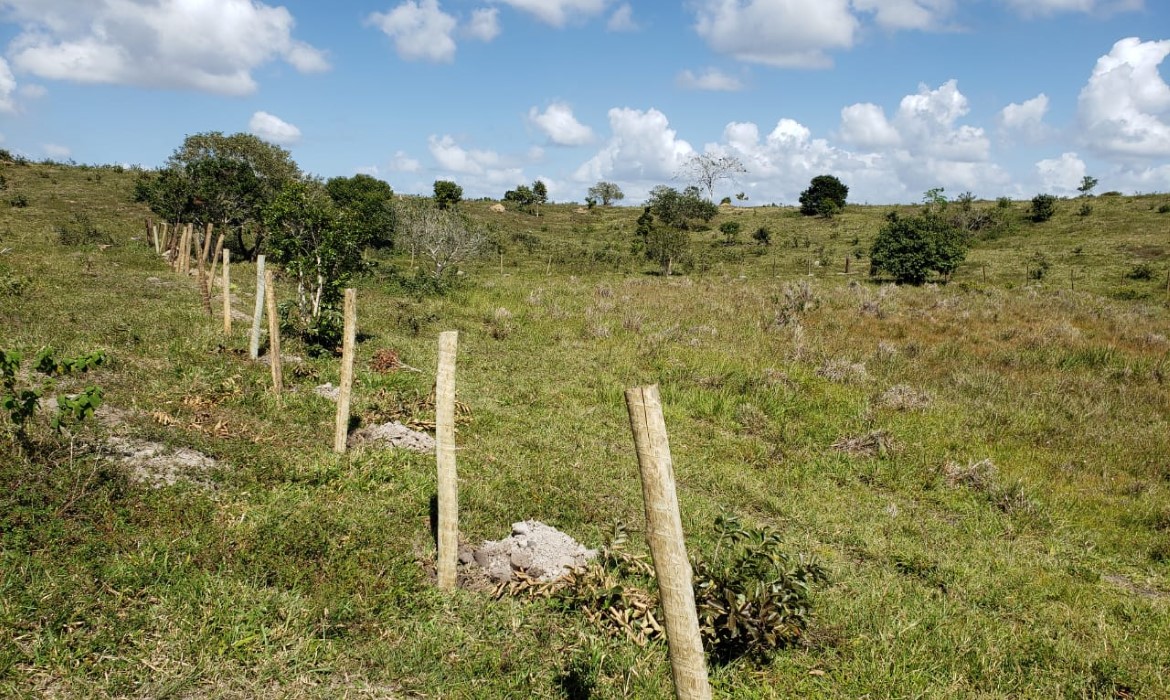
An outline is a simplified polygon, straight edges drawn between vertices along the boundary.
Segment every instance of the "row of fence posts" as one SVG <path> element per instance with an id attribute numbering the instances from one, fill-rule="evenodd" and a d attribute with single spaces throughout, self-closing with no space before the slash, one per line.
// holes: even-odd
<path id="1" fill-rule="evenodd" d="M 692 572 L 685 545 L 670 448 L 657 384 L 626 390 L 625 399 L 639 465 L 646 522 L 645 530 L 659 585 L 676 697 L 682 700 L 708 700 L 711 696 L 692 585 Z M 457 331 L 445 331 L 439 337 L 436 382 L 436 460 L 438 509 L 436 570 L 438 587 L 447 590 L 456 588 L 458 559 L 458 484 L 456 460 L 455 423 Z M 213 229 L 208 226 L 200 242 L 192 225 L 157 228 L 148 221 L 149 238 L 158 254 L 166 254 L 174 270 L 188 276 L 192 252 L 197 252 L 201 294 L 206 309 L 210 312 L 211 280 L 215 279 L 215 261 L 222 257 L 223 333 L 232 334 L 230 266 L 230 250 L 223 247 L 222 234 L 216 244 L 210 276 L 204 274 Z M 249 341 L 249 357 L 258 360 L 262 318 L 266 310 L 268 324 L 269 354 L 273 391 L 278 397 L 282 390 L 279 323 L 272 270 L 266 268 L 263 254 L 257 258 L 256 298 Z M 355 289 L 347 288 L 344 294 L 344 328 L 333 449 L 343 455 L 347 449 L 353 378 L 357 314 Z"/>

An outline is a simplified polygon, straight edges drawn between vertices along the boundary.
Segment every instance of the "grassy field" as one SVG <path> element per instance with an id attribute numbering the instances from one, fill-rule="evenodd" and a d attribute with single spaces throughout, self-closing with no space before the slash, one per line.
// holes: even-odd
<path id="1" fill-rule="evenodd" d="M 783 206 L 726 210 L 695 241 L 698 263 L 689 273 L 665 278 L 629 252 L 638 209 L 547 206 L 541 216 L 490 212 L 486 201 L 463 205 L 494 232 L 495 252 L 465 267 L 461 284 L 444 296 L 413 295 L 390 275 L 410 262 L 388 254 L 357 284 L 360 326 L 354 408 L 365 421 L 398 413 L 426 420 L 440 330 L 460 330 L 458 397 L 470 410 L 458 433 L 462 535 L 471 542 L 502 537 L 514 521 L 538 518 L 595 547 L 621 522 L 643 550 L 640 484 L 622 394 L 627 386 L 661 384 L 689 549 L 709 553 L 719 513 L 781 530 L 788 550 L 818 557 L 830 578 L 815 590 L 808 640 L 762 664 L 739 661 L 710 670 L 717 694 L 725 697 L 1170 698 L 1170 345 L 1168 195 L 1097 197 L 1087 217 L 1070 201 L 1043 225 L 1025 221 L 1027 203 L 1012 204 L 1013 229 L 977 244 L 951 283 L 913 288 L 871 283 L 865 253 L 889 207 L 850 207 L 834 221 L 805 218 Z M 41 423 L 24 451 L 7 432 L 0 444 L 0 695 L 5 697 L 292 698 L 672 697 L 666 647 L 614 637 L 545 601 L 435 590 L 428 504 L 435 492 L 433 456 L 372 450 L 337 457 L 331 449 L 334 406 L 311 388 L 338 379 L 338 364 L 286 339 L 284 352 L 305 358 L 284 372 L 291 391 L 278 401 L 268 390 L 268 367 L 248 360 L 245 322 L 229 337 L 203 312 L 194 280 L 180 278 L 141 241 L 145 211 L 129 201 L 134 175 L 117 169 L 5 164 L 0 204 L 0 347 L 31 354 L 49 344 L 68 356 L 103 348 L 112 361 L 61 388 L 100 384 L 120 418 L 57 438 Z M 219 462 L 202 480 L 153 489 L 136 482 L 99 447 L 113 434 L 198 450 Z M 254 267 L 232 264 L 236 310 L 252 310 Z M 86 219 L 103 234 L 103 244 L 61 245 L 58 233 Z M 387 348 L 421 372 L 378 372 L 370 361 Z M 725 245 L 717 224 L 732 218 L 743 223 L 742 243 Z M 1039 252 L 1051 265 L 1041 280 L 1026 277 Z M 764 225 L 774 244 L 759 247 L 749 235 Z"/>

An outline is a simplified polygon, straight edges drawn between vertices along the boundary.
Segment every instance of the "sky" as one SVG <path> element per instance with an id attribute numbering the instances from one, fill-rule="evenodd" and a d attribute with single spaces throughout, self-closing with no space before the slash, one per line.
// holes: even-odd
<path id="1" fill-rule="evenodd" d="M 793 204 L 814 175 L 834 174 L 850 187 L 849 202 L 918 202 L 930 188 L 985 197 L 1074 196 L 1085 175 L 1099 179 L 1097 191 L 1170 192 L 1170 0 L 379 0 L 0 0 L 0 148 L 35 159 L 159 167 L 190 133 L 246 131 L 288 149 L 304 171 L 325 177 L 370 173 L 402 193 L 429 193 L 436 178 L 456 180 L 468 197 L 501 197 L 506 190 L 541 179 L 554 201 L 584 201 L 588 187 L 601 180 L 616 182 L 635 205 L 656 185 L 685 186 L 684 165 L 698 153 L 736 157 L 748 171 L 717 185 L 716 198 L 744 193 L 747 204 Z"/>

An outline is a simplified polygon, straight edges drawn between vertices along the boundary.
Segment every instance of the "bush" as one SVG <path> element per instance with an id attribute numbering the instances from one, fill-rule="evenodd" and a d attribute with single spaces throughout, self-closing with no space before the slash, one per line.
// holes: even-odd
<path id="1" fill-rule="evenodd" d="M 16 208 L 24 208 L 29 206 L 29 200 L 26 195 L 19 193 L 12 196 L 9 200 L 10 206 Z"/>
<path id="2" fill-rule="evenodd" d="M 1154 269 L 1149 263 L 1144 262 L 1134 265 L 1125 275 L 1125 277 L 1132 280 L 1151 280 L 1154 276 Z"/>
<path id="3" fill-rule="evenodd" d="M 825 216 L 826 209 L 822 207 L 822 202 L 826 200 L 830 201 L 836 205 L 836 212 L 845 208 L 849 188 L 837 178 L 831 175 L 819 175 L 812 179 L 809 187 L 800 194 L 799 198 L 801 214 L 808 216 L 818 215 Z"/>
<path id="4" fill-rule="evenodd" d="M 758 244 L 766 246 L 770 245 L 771 241 L 771 232 L 765 227 L 760 227 L 754 232 L 752 237 Z"/>
<path id="5" fill-rule="evenodd" d="M 441 180 L 436 180 L 433 185 L 434 200 L 439 209 L 445 210 L 458 204 L 463 198 L 463 188 L 453 181 Z"/>
<path id="6" fill-rule="evenodd" d="M 1170 203 L 1164 203 L 1158 207 L 1157 211 L 1159 214 L 1163 214 L 1170 213 Z"/>
<path id="7" fill-rule="evenodd" d="M 1011 209 L 1013 202 L 1010 197 L 1002 196 L 996 199 L 996 204 L 997 208 L 1002 209 Z"/>
<path id="8" fill-rule="evenodd" d="M 1083 218 L 1087 217 L 1091 215 L 1093 211 L 1093 207 L 1088 201 L 1083 202 L 1078 210 L 1078 215 Z"/>
<path id="9" fill-rule="evenodd" d="M 1030 217 L 1033 222 L 1039 223 L 1047 221 L 1053 217 L 1056 211 L 1057 197 L 1047 194 L 1037 194 L 1031 201 L 1031 206 Z"/>
<path id="10" fill-rule="evenodd" d="M 871 252 L 871 276 L 882 272 L 888 274 L 898 283 L 923 284 L 931 272 L 937 272 L 945 278 L 949 277 L 965 257 L 968 247 L 967 234 L 950 224 L 941 217 L 928 212 L 916 217 L 903 218 L 892 212 L 887 218 L 887 223 L 877 234 Z"/>
<path id="11" fill-rule="evenodd" d="M 719 229 L 725 237 L 725 241 L 727 245 L 733 245 L 737 242 L 742 226 L 739 222 L 733 221 L 728 221 L 721 224 Z"/>
<path id="12" fill-rule="evenodd" d="M 102 232 L 96 225 L 88 214 L 84 212 L 74 212 L 69 223 L 56 226 L 55 230 L 60 244 L 68 246 L 74 246 L 103 243 L 112 244 L 113 240 L 110 235 Z"/>
<path id="13" fill-rule="evenodd" d="M 1045 254 L 1039 251 L 1035 251 L 1026 261 L 1027 271 L 1027 276 L 1029 280 L 1041 281 L 1045 278 L 1051 267 L 1051 263 Z"/>

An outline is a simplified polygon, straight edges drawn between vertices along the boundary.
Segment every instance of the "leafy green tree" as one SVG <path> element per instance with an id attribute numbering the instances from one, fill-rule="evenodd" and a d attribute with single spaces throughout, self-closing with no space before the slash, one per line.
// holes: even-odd
<path id="1" fill-rule="evenodd" d="M 698 188 L 693 186 L 687 188 L 682 192 L 667 186 L 658 186 L 651 190 L 647 203 L 655 217 L 666 226 L 686 231 L 702 223 L 708 223 L 717 215 L 718 209 L 715 204 L 703 198 Z"/>
<path id="2" fill-rule="evenodd" d="M 1033 222 L 1039 223 L 1047 221 L 1053 217 L 1056 211 L 1056 206 L 1057 198 L 1049 194 L 1037 194 L 1031 201 L 1031 206 L 1030 217 Z"/>
<path id="3" fill-rule="evenodd" d="M 529 212 L 536 202 L 536 196 L 531 187 L 527 185 L 522 184 L 517 186 L 514 190 L 509 190 L 504 193 L 503 201 L 512 203 L 516 205 L 518 209 Z"/>
<path id="4" fill-rule="evenodd" d="M 536 206 L 543 205 L 548 202 L 548 192 L 547 187 L 544 182 L 540 180 L 535 180 L 532 186 L 532 190 Z"/>
<path id="5" fill-rule="evenodd" d="M 753 239 L 760 245 L 769 246 L 771 242 L 771 233 L 769 229 L 765 227 L 759 227 L 753 234 Z"/>
<path id="6" fill-rule="evenodd" d="M 742 229 L 742 225 L 736 221 L 726 221 L 720 225 L 719 229 L 724 235 L 726 245 L 733 245 L 737 243 L 739 235 Z"/>
<path id="7" fill-rule="evenodd" d="M 351 177 L 335 177 L 328 180 L 325 185 L 326 191 L 334 203 L 347 213 L 347 218 L 363 245 L 379 248 L 392 248 L 395 225 L 394 194 L 389 183 L 365 174 L 358 174 Z"/>
<path id="8" fill-rule="evenodd" d="M 455 206 L 462 201 L 463 195 L 462 187 L 452 181 L 444 180 L 435 180 L 433 187 L 435 204 L 442 210 L 446 210 Z"/>
<path id="9" fill-rule="evenodd" d="M 1097 186 L 1098 182 L 1097 178 L 1086 175 L 1082 178 L 1081 185 L 1077 188 L 1081 195 L 1086 197 L 1091 195 L 1091 191 Z"/>
<path id="10" fill-rule="evenodd" d="M 588 197 L 600 202 L 604 206 L 610 206 L 613 202 L 622 200 L 625 196 L 618 184 L 607 181 L 600 181 L 588 189 Z"/>
<path id="11" fill-rule="evenodd" d="M 652 226 L 645 240 L 645 256 L 660 265 L 665 276 L 672 275 L 675 264 L 689 262 L 690 256 L 690 240 L 689 235 L 686 231 L 668 226 Z"/>
<path id="12" fill-rule="evenodd" d="M 265 210 L 265 222 L 270 232 L 268 246 L 272 260 L 297 280 L 297 307 L 301 320 L 309 334 L 332 335 L 323 332 L 326 327 L 335 325 L 336 308 L 351 277 L 363 269 L 363 242 L 351 219 L 352 215 L 337 206 L 319 180 L 311 179 L 288 182 Z"/>
<path id="13" fill-rule="evenodd" d="M 807 216 L 819 215 L 823 216 L 826 209 L 821 203 L 826 200 L 830 201 L 835 204 L 838 211 L 843 210 L 845 206 L 849 188 L 836 177 L 831 175 L 818 175 L 811 180 L 810 186 L 799 195 L 800 209 L 801 213 Z"/>
<path id="14" fill-rule="evenodd" d="M 968 247 L 967 234 L 946 221 L 943 217 L 930 210 L 926 210 L 920 215 L 912 217 L 899 217 L 896 212 L 891 212 L 886 223 L 878 232 L 871 250 L 871 275 L 882 273 L 888 274 L 899 284 L 905 283 L 917 285 L 925 282 L 931 272 L 936 272 L 947 279 L 965 258 Z"/>

